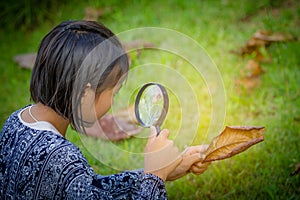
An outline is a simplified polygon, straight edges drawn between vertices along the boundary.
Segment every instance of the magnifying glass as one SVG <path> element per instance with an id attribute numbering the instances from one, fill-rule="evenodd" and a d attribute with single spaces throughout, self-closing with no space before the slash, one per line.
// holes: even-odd
<path id="1" fill-rule="evenodd" d="M 151 126 L 155 126 L 157 133 L 158 136 L 160 132 L 160 127 L 162 124 L 165 118 L 168 111 L 169 103 L 168 93 L 167 92 L 165 88 L 161 85 L 157 83 L 147 83 L 140 89 L 137 95 L 135 102 L 135 112 L 136 118 L 139 123 L 141 126 L 149 128 Z"/>

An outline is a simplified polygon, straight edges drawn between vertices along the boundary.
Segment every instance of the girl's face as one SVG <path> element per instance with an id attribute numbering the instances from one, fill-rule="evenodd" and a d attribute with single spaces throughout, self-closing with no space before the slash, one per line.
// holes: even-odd
<path id="1" fill-rule="evenodd" d="M 95 121 L 99 119 L 105 114 L 108 112 L 112 105 L 114 96 L 118 91 L 121 87 L 121 85 L 118 85 L 113 88 L 111 88 L 107 89 L 100 93 L 100 94 L 97 99 L 96 97 L 95 99 L 95 91 L 90 88 L 87 88 L 85 94 L 82 99 L 82 112 L 84 121 L 91 125 L 93 125 Z"/>
<path id="2" fill-rule="evenodd" d="M 112 89 L 106 89 L 99 95 L 98 99 L 95 99 L 95 108 L 97 119 L 101 118 L 104 114 L 108 112 L 111 107 L 113 103 L 114 91 L 116 90 Z"/>

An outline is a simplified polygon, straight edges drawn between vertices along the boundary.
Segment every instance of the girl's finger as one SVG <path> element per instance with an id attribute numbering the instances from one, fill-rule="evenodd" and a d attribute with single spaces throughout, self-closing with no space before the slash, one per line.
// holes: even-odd
<path id="1" fill-rule="evenodd" d="M 166 139 L 168 139 L 170 133 L 168 129 L 165 129 L 161 130 L 161 131 L 158 137 L 162 137 Z"/>
<path id="2" fill-rule="evenodd" d="M 208 147 L 208 145 L 204 144 L 206 145 L 191 146 L 185 149 L 183 152 L 184 153 L 187 155 L 189 155 L 197 153 L 201 154 L 205 153 Z"/>
<path id="3" fill-rule="evenodd" d="M 193 165 L 190 169 L 189 171 L 195 174 L 198 174 L 203 173 L 206 169 L 207 171 L 208 166 L 204 166 L 198 167 L 200 166 Z"/>

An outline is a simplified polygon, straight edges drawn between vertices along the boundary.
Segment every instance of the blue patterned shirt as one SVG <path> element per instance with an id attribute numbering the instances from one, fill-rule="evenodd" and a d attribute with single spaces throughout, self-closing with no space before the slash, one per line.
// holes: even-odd
<path id="1" fill-rule="evenodd" d="M 0 199 L 101 199 L 167 199 L 167 196 L 164 183 L 159 177 L 151 174 L 144 174 L 142 170 L 127 171 L 117 174 L 106 176 L 96 174 L 90 166 L 78 147 L 77 147 L 55 131 L 35 129 L 26 125 L 20 118 L 20 109 L 11 115 L 4 125 L 0 133 Z"/>

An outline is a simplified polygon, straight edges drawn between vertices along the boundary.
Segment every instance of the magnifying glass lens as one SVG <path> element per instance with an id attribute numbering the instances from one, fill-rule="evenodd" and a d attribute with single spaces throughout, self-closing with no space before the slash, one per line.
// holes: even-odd
<path id="1" fill-rule="evenodd" d="M 165 89 L 162 85 L 155 83 L 148 83 L 141 88 L 137 96 L 135 104 L 135 111 L 136 117 L 138 121 L 142 126 L 146 127 L 155 126 L 159 128 L 159 127 L 163 122 L 167 113 L 168 109 L 168 97 L 167 93 Z"/>

